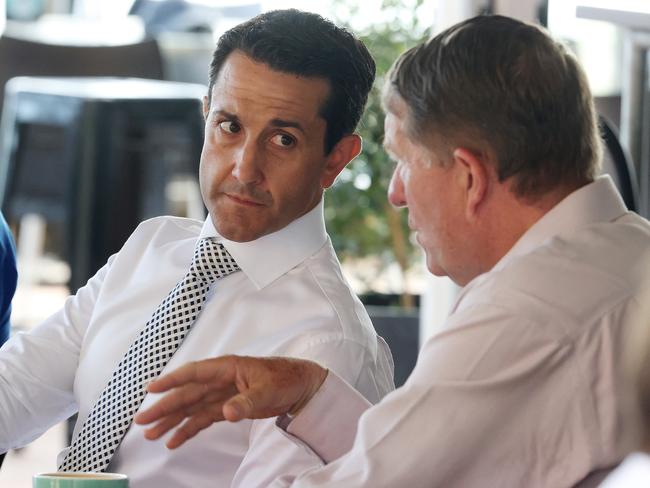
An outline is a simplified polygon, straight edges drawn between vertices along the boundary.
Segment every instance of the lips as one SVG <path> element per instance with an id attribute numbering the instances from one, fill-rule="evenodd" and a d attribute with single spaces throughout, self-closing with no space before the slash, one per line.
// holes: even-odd
<path id="1" fill-rule="evenodd" d="M 408 221 L 408 226 L 412 231 L 416 231 L 417 230 L 414 222 L 409 218 Z"/>
<path id="2" fill-rule="evenodd" d="M 256 207 L 265 206 L 263 203 L 253 200 L 248 197 L 241 195 L 233 194 L 229 193 L 225 193 L 225 196 L 236 203 L 241 205 L 250 206 Z"/>

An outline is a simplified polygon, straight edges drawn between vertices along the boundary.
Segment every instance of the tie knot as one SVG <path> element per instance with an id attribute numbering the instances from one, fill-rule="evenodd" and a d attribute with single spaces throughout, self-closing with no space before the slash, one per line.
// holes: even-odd
<path id="1" fill-rule="evenodd" d="M 203 238 L 198 241 L 191 266 L 189 272 L 205 284 L 209 284 L 240 269 L 235 261 L 222 244 L 218 243 L 214 238 Z"/>

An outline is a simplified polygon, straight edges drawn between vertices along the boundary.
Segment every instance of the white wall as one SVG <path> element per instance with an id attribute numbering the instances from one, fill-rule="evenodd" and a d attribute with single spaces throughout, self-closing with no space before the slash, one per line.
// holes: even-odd
<path id="1" fill-rule="evenodd" d="M 540 2 L 539 0 L 495 0 L 495 7 L 496 13 L 529 22 L 534 22 L 537 17 L 537 9 Z"/>

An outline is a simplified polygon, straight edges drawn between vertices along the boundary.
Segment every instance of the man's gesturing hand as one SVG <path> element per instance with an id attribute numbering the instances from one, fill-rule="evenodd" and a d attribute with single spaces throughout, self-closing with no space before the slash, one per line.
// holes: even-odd
<path id="1" fill-rule="evenodd" d="M 152 440 L 157 439 L 172 429 L 182 424 L 166 444 L 168 448 L 176 448 L 214 422 L 225 420 L 234 422 L 247 418 L 254 419 L 272 417 L 286 413 L 297 414 L 312 397 L 327 377 L 327 370 L 312 361 L 287 358 L 262 358 L 225 356 L 190 363 L 150 383 L 146 389 L 151 393 L 169 392 L 152 406 L 136 415 L 134 420 L 138 424 L 156 423 L 145 431 L 145 437 Z"/>

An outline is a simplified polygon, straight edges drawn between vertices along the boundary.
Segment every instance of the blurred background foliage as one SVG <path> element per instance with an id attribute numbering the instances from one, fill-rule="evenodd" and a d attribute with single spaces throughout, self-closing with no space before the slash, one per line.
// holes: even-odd
<path id="1" fill-rule="evenodd" d="M 382 7 L 386 20 L 361 29 L 353 29 L 346 20 L 357 16 L 358 6 L 348 1 L 334 2 L 335 20 L 339 25 L 347 25 L 362 39 L 375 59 L 377 67 L 377 77 L 369 98 L 367 106 L 358 130 L 363 139 L 363 152 L 342 173 L 327 194 L 325 201 L 325 218 L 334 246 L 341 260 L 348 263 L 371 256 L 376 267 L 372 275 L 377 276 L 393 263 L 398 263 L 402 282 L 390 288 L 401 289 L 400 305 L 408 308 L 414 305 L 413 297 L 405 292 L 405 274 L 418 258 L 419 254 L 410 238 L 406 211 L 392 208 L 387 199 L 387 191 L 394 166 L 382 148 L 384 129 L 384 116 L 381 106 L 381 93 L 385 78 L 393 62 L 402 52 L 427 38 L 429 34 L 429 25 L 421 25 L 416 14 L 424 1 L 420 0 L 405 1 L 383 0 Z M 364 283 L 371 293 L 373 277 L 362 272 L 354 277 Z"/>

